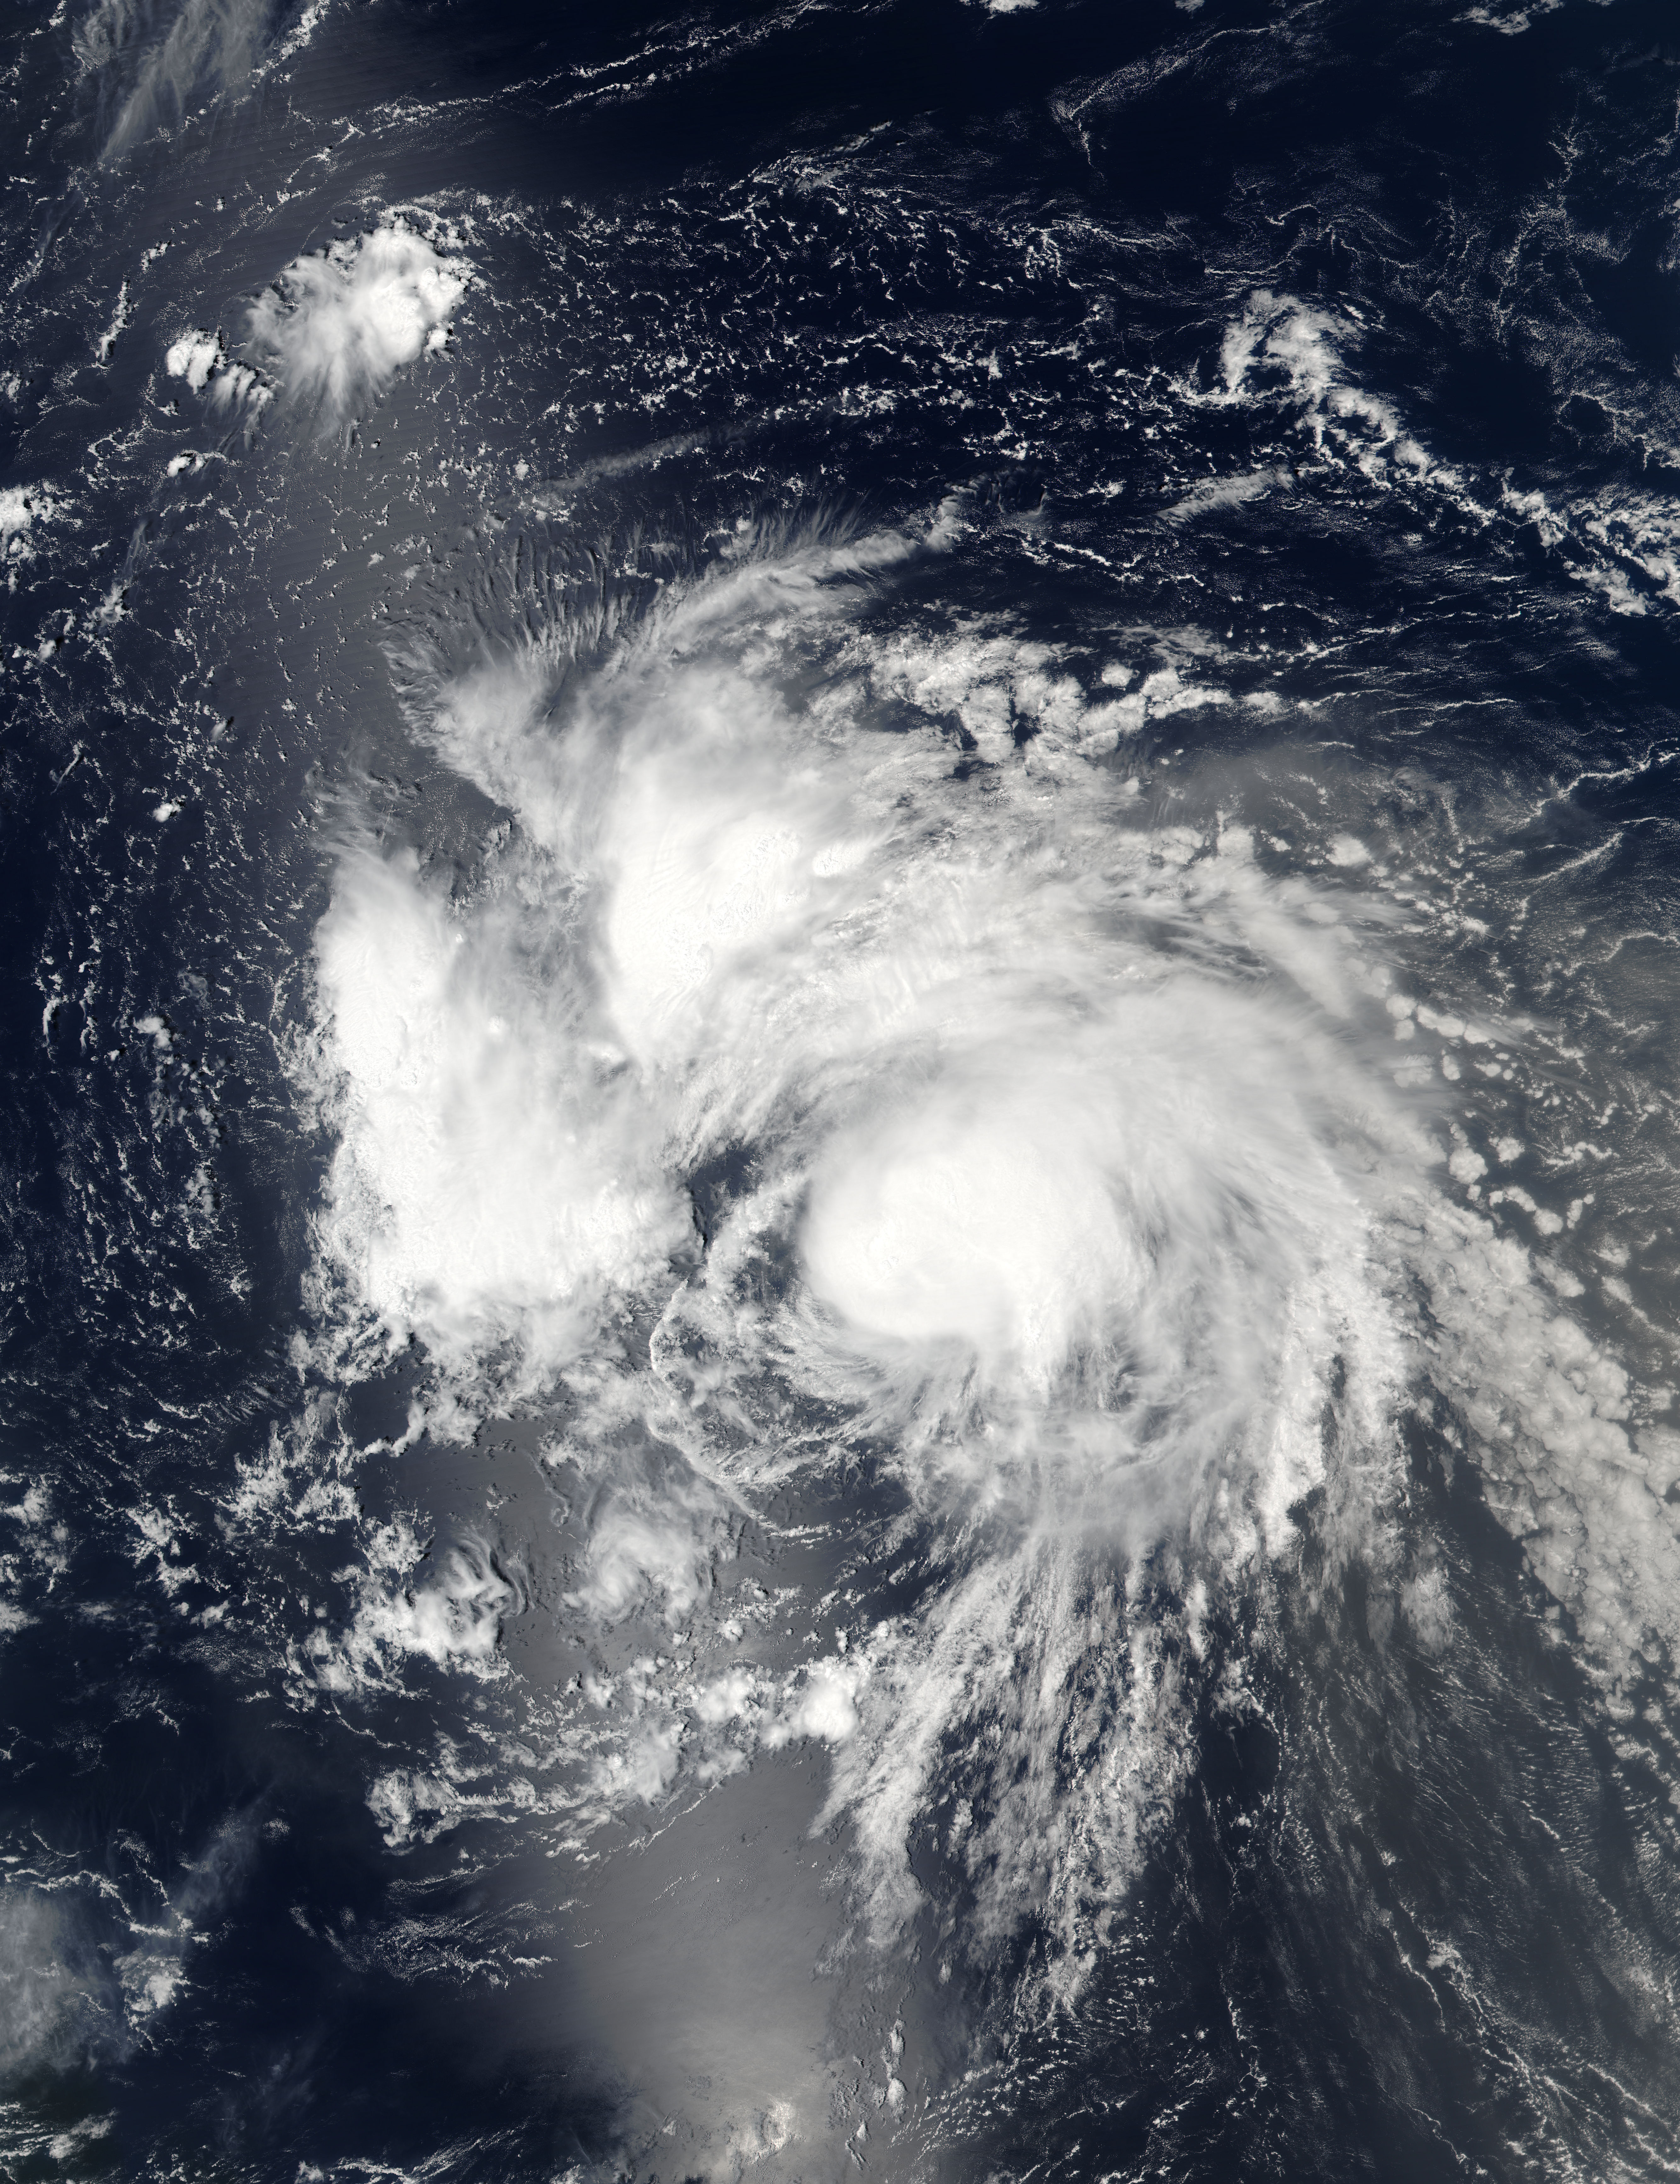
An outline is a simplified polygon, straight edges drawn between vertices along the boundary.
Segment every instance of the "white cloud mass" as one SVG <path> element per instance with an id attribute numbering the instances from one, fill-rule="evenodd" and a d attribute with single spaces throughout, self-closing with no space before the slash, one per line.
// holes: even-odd
<path id="1" fill-rule="evenodd" d="M 426 237 L 403 225 L 391 224 L 293 260 L 250 309 L 249 336 L 292 401 L 317 413 L 324 428 L 341 425 L 380 394 L 398 370 L 447 345 L 449 319 L 467 289 L 467 273 L 459 259 L 441 254 Z"/>
<path id="2" fill-rule="evenodd" d="M 1490 1034 L 1397 995 L 1388 938 L 1397 913 L 1328 812 L 1315 871 L 1274 861 L 1232 820 L 1153 824 L 1115 755 L 1138 722 L 1114 713 L 1133 666 L 1020 643 L 997 621 L 882 633 L 856 612 L 871 573 L 915 549 L 882 539 L 742 562 L 668 601 L 549 709 L 563 647 L 542 637 L 432 685 L 427 728 L 448 760 L 515 814 L 472 895 L 448 903 L 414 858 L 348 845 L 317 941 L 320 1090 L 338 1139 L 320 1228 L 324 1268 L 368 1321 L 422 1340 L 466 1416 L 569 1384 L 573 1458 L 605 1485 L 576 1602 L 607 1624 L 647 1602 L 672 1623 L 706 1619 L 704 1575 L 721 1504 L 866 1446 L 896 1465 L 915 1507 L 944 1532 L 947 1578 L 913 1620 L 880 1626 L 776 1695 L 720 1661 L 693 1686 L 648 1677 L 592 1718 L 590 1796 L 600 1808 L 726 1773 L 757 1744 L 819 1738 L 832 1749 L 832 1816 L 850 1814 L 876 1928 L 891 1928 L 915 1898 L 907 1841 L 957 1749 L 987 1778 L 964 1836 L 984 1929 L 1037 1903 L 1074 1960 L 1183 1780 L 1208 1602 L 1289 1550 L 1303 1498 L 1321 1489 L 1368 1531 L 1403 1471 L 1398 1422 L 1427 1380 L 1497 1446 L 1502 1511 L 1606 1660 L 1672 1621 L 1680 1572 L 1661 1447 L 1629 1439 L 1626 1375 L 1560 1311 L 1527 1250 L 1495 1233 L 1455 1170 L 1440 1111 L 1453 1047 Z M 626 1430 L 683 1451 L 696 1485 L 654 1498 L 615 1468 Z M 1185 706 L 1224 700 L 1184 655 L 1140 684 Z M 733 1163 L 738 1180 L 699 1232 L 686 1183 L 707 1163 Z M 1164 1546 L 1179 1606 L 1132 1612 L 1145 1555 Z M 1443 1072 L 1416 1064 L 1418 1026 L 1442 1045 Z M 952 716 L 986 765 L 953 765 Z M 623 1332 L 633 1315 L 651 1329 L 639 1363 Z"/>

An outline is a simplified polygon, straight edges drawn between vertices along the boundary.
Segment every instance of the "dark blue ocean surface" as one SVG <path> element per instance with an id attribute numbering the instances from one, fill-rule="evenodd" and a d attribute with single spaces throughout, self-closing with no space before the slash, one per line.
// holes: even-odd
<path id="1" fill-rule="evenodd" d="M 1680 2174 L 1680 1468 L 1676 975 L 1680 928 L 1680 25 L 1642 0 L 1098 7 L 1054 1 L 543 12 L 349 0 L 70 0 L 14 10 L 5 34 L 0 410 L 3 1351 L 0 1402 L 0 2173 L 12 2178 L 567 2179 L 1611 2180 Z"/>

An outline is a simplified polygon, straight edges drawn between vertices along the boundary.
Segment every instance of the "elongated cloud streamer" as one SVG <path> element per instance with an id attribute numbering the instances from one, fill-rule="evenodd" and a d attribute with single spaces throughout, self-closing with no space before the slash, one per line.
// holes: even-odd
<path id="1" fill-rule="evenodd" d="M 99 0 L 74 31 L 75 47 L 81 68 L 106 80 L 115 109 L 101 157 L 117 159 L 159 128 L 177 124 L 194 97 L 209 90 L 226 96 L 244 90 L 264 50 L 271 13 L 264 0 L 183 0 L 173 11 L 145 0 Z"/>

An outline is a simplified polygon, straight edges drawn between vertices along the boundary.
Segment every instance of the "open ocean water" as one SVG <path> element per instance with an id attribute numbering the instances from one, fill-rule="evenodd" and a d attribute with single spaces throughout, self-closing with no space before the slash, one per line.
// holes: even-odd
<path id="1" fill-rule="evenodd" d="M 657 12 L 350 0 L 18 0 L 3 28 L 0 351 L 0 2175 L 23 2180 L 631 2180 L 1584 2184 L 1680 2176 L 1680 16 L 1655 0 L 855 0 Z"/>

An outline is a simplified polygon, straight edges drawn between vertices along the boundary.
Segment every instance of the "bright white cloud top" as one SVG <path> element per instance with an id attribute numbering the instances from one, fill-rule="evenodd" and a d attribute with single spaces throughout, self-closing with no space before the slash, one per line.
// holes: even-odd
<path id="1" fill-rule="evenodd" d="M 441 254 L 424 236 L 394 222 L 292 261 L 250 309 L 249 338 L 292 402 L 317 414 L 324 429 L 342 424 L 381 393 L 398 370 L 447 346 L 450 318 L 467 290 L 468 273 L 460 260 Z"/>
<path id="2" fill-rule="evenodd" d="M 686 1767 L 711 1780 L 759 1744 L 820 1736 L 834 1752 L 832 1805 L 857 1822 L 876 1925 L 890 1931 L 915 1899 L 905 1845 L 965 1722 L 1010 1724 L 972 1853 L 989 1919 L 1037 1907 L 1077 1961 L 1087 1898 L 1121 1883 L 1185 1770 L 1202 1618 L 1290 1546 L 1302 1497 L 1321 1491 L 1381 1563 L 1381 1508 L 1401 1478 L 1400 1419 L 1430 1384 L 1483 1419 L 1516 1493 L 1507 1518 L 1614 1674 L 1645 1630 L 1672 1629 L 1676 1553 L 1660 1434 L 1629 1437 L 1625 1375 L 1558 1306 L 1549 1273 L 1469 1202 L 1442 1108 L 1455 1062 L 1419 1071 L 1388 939 L 1396 913 L 1343 827 L 1327 827 L 1316 875 L 1269 867 L 1244 827 L 1150 824 L 1114 754 L 1130 730 L 1111 693 L 1129 677 L 969 623 L 887 638 L 854 618 L 859 578 L 914 549 L 880 540 L 748 561 L 671 600 L 548 711 L 561 646 L 542 640 L 434 684 L 428 729 L 448 760 L 519 817 L 476 894 L 452 907 L 412 860 L 350 846 L 317 945 L 323 1089 L 339 1136 L 320 1231 L 325 1270 L 392 1338 L 421 1338 L 469 1417 L 565 1384 L 578 1413 L 567 1445 L 604 1483 L 599 1533 L 579 1603 L 610 1621 L 651 1590 L 675 1622 L 705 1613 L 697 1579 L 730 1498 L 873 1449 L 948 1540 L 950 1578 L 913 1628 L 888 1627 L 783 1691 L 748 1676 L 730 1705 L 677 1685 L 642 1686 L 585 1801 L 661 1797 Z M 650 1511 L 612 1451 L 628 1420 L 686 1455 L 696 1487 Z M 1180 1609 L 1130 1622 L 1109 1578 L 1115 1556 L 1173 1570 Z M 1062 1767 L 1071 1675 L 1105 1689 L 1077 1779 Z M 937 724 L 954 711 L 992 735 L 996 768 L 968 778 Z M 704 1250 L 685 1180 L 711 1163 L 737 1176 Z M 1225 700 L 1186 660 L 1172 672 L 1174 708 Z M 1401 1603 L 1428 1639 L 1441 1604 L 1426 1583 Z M 1449 1049 L 1489 1034 L 1421 1009 Z M 921 730 L 886 709 L 925 702 Z"/>

